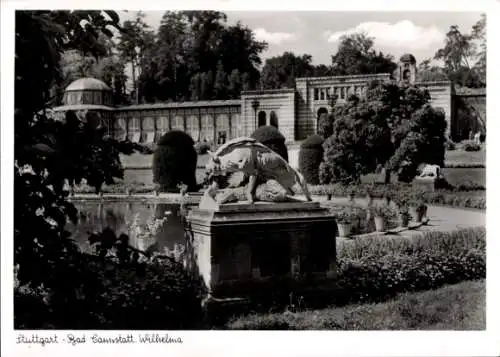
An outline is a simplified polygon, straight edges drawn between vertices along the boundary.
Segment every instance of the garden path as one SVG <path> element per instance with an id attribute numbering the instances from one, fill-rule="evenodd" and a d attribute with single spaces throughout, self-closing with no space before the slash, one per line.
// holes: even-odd
<path id="1" fill-rule="evenodd" d="M 412 230 L 407 230 L 399 233 L 399 235 L 409 235 L 409 236 L 422 234 L 431 231 L 453 231 L 461 228 L 482 227 L 486 227 L 486 211 L 481 210 L 434 205 L 428 205 L 427 215 L 429 219 L 428 225 L 421 225 L 418 229 Z M 331 201 L 333 204 L 346 205 L 348 204 L 348 199 L 340 197 L 333 197 Z M 365 199 L 356 199 L 355 204 L 359 206 L 366 206 L 367 204 Z M 314 196 L 313 199 L 317 201 L 324 201 L 327 199 L 323 196 Z M 383 201 L 375 199 L 375 203 Z"/>

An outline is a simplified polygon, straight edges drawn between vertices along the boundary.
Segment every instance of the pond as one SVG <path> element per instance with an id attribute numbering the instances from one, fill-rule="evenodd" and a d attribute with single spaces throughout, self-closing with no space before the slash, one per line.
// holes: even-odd
<path id="1" fill-rule="evenodd" d="M 126 202 L 122 200 L 110 201 L 77 201 L 73 202 L 78 210 L 78 221 L 76 225 L 69 223 L 67 228 L 72 233 L 72 237 L 77 243 L 82 251 L 89 253 L 94 251 L 93 247 L 87 242 L 90 232 L 98 232 L 107 227 L 111 228 L 119 236 L 122 232 L 130 236 L 130 245 L 141 250 L 151 252 L 164 252 L 165 247 L 172 251 L 178 245 L 184 245 L 183 213 L 186 209 L 178 203 L 161 203 L 141 201 Z M 167 220 L 160 225 L 155 237 L 146 237 L 141 233 L 147 229 L 148 225 L 152 225 L 155 219 L 160 219 L 166 216 Z"/>

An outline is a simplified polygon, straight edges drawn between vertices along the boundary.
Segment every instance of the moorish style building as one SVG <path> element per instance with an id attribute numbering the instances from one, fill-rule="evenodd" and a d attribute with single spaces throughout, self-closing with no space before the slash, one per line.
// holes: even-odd
<path id="1" fill-rule="evenodd" d="M 112 135 L 119 139 L 126 139 L 140 143 L 154 143 L 165 133 L 175 128 L 186 132 L 196 141 L 206 141 L 220 143 L 239 136 L 249 136 L 258 126 L 273 125 L 281 131 L 289 143 L 302 140 L 316 132 L 319 117 L 329 113 L 331 99 L 334 94 L 338 98 L 337 102 L 342 104 L 352 93 L 363 97 L 369 83 L 374 80 L 385 81 L 391 80 L 391 74 L 372 74 L 341 76 L 297 78 L 295 88 L 286 89 L 243 91 L 240 100 L 221 100 L 142 104 L 119 107 L 113 107 L 111 90 L 105 83 L 93 78 L 81 78 L 70 84 L 65 90 L 62 106 L 52 109 L 57 112 L 72 110 L 77 112 L 90 111 L 97 113 Z M 463 135 L 464 127 L 458 124 L 456 116 L 456 98 L 451 82 L 428 82 L 416 83 L 416 60 L 411 54 L 402 56 L 394 77 L 399 80 L 425 87 L 430 92 L 432 105 L 443 108 L 448 124 L 448 131 L 452 138 Z"/>

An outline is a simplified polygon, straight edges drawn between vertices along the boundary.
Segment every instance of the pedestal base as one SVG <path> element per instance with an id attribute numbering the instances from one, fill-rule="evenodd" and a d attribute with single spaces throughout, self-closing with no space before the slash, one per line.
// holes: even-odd
<path id="1" fill-rule="evenodd" d="M 336 268 L 335 238 L 336 224 L 334 218 L 329 214 L 327 209 L 321 208 L 318 202 L 300 202 L 275 203 L 259 202 L 252 204 L 242 202 L 211 207 L 207 209 L 195 208 L 188 215 L 186 229 L 186 265 L 188 270 L 194 277 L 201 278 L 207 288 L 210 301 L 243 301 L 259 298 L 267 298 L 275 294 L 279 295 L 334 288 Z"/>

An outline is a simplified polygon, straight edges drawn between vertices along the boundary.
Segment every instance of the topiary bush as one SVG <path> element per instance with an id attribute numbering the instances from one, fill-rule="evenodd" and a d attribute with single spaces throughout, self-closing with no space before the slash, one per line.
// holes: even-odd
<path id="1" fill-rule="evenodd" d="M 324 151 L 322 145 L 324 141 L 323 137 L 317 134 L 310 136 L 305 140 L 301 143 L 299 154 L 299 170 L 302 174 L 308 184 L 316 185 L 320 183 L 319 178 L 319 167 L 323 159 L 323 155 Z"/>
<path id="2" fill-rule="evenodd" d="M 257 129 L 251 134 L 251 138 L 255 139 L 280 155 L 288 162 L 288 153 L 287 148 L 285 144 L 285 138 L 279 130 L 272 126 L 262 126 Z"/>
<path id="3" fill-rule="evenodd" d="M 189 135 L 181 131 L 174 130 L 167 133 L 161 138 L 155 151 L 153 159 L 153 182 L 159 186 L 159 190 L 165 192 L 179 192 L 178 185 L 182 183 L 188 186 L 188 191 L 197 191 L 196 175 L 197 155 L 194 146 L 194 141 Z"/>

